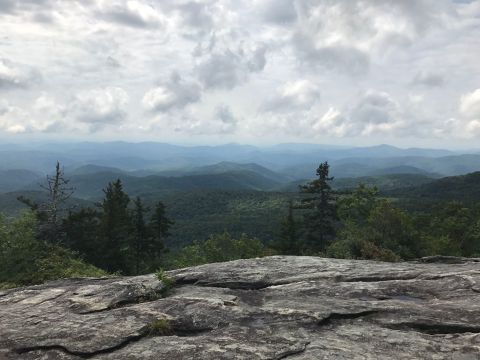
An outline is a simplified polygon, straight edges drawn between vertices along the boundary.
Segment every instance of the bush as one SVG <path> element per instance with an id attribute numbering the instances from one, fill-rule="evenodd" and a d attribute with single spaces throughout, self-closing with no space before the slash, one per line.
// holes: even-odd
<path id="1" fill-rule="evenodd" d="M 0 288 L 14 287 L 18 286 L 36 284 L 60 278 L 94 276 L 105 276 L 107 273 L 74 257 L 71 252 L 58 246 L 46 243 L 36 238 L 36 227 L 37 223 L 35 215 L 31 212 L 25 212 L 20 217 L 10 221 L 0 214 L 0 264 Z"/>
<path id="2" fill-rule="evenodd" d="M 172 268 L 179 268 L 199 265 L 209 263 L 231 261 L 231 260 L 261 257 L 268 254 L 268 249 L 257 239 L 248 237 L 244 235 L 237 239 L 232 238 L 231 234 L 225 233 L 212 236 L 203 242 L 197 242 L 184 248 L 175 254 L 170 262 Z"/>

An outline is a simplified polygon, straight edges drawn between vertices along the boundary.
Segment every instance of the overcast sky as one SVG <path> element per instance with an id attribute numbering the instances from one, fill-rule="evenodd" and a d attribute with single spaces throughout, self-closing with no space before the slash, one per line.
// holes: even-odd
<path id="1" fill-rule="evenodd" d="M 476 146 L 480 137 L 480 1 L 428 0 L 218 0 L 192 1 L 170 0 L 20 0 L 0 0 L 0 138 L 11 140 L 72 137 L 94 139 L 150 140 L 201 143 L 215 142 L 270 143 L 290 141 L 341 144 L 369 144 L 388 143 L 407 146 Z"/>

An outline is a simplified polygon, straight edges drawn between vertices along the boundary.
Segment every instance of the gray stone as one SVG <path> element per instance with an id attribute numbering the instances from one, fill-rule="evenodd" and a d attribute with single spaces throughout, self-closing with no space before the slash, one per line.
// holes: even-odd
<path id="1" fill-rule="evenodd" d="M 480 264 L 477 259 L 431 258 L 416 262 L 396 263 L 327 259 L 323 258 L 274 256 L 265 258 L 211 264 L 168 272 L 168 276 L 175 280 L 175 285 L 169 290 L 154 276 L 72 279 L 0 292 L 0 359 L 287 359 L 480 359 Z"/>

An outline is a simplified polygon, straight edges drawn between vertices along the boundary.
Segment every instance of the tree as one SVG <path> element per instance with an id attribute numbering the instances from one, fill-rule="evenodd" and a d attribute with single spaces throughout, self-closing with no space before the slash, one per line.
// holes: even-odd
<path id="1" fill-rule="evenodd" d="M 300 247 L 297 231 L 297 224 L 294 217 L 293 210 L 293 203 L 294 202 L 290 201 L 288 207 L 288 212 L 287 216 L 282 220 L 280 234 L 278 241 L 274 242 L 273 247 L 276 250 L 281 254 L 290 255 L 298 255 L 300 252 Z"/>
<path id="2" fill-rule="evenodd" d="M 102 276 L 106 273 L 75 258 L 71 252 L 57 245 L 39 239 L 36 235 L 38 221 L 35 213 L 31 211 L 26 211 L 17 218 L 10 220 L 0 214 L 0 288 L 12 287 L 24 285 L 37 284 L 49 280 L 67 277 L 90 276 Z"/>
<path id="3" fill-rule="evenodd" d="M 65 246 L 77 252 L 88 262 L 101 267 L 103 266 L 103 260 L 104 256 L 103 251 L 99 251 L 99 245 L 101 245 L 101 238 L 99 233 L 100 229 L 100 214 L 96 209 L 88 208 L 83 208 L 76 212 L 70 211 L 63 222 L 63 228 L 65 232 Z"/>
<path id="4" fill-rule="evenodd" d="M 165 240 L 170 234 L 170 229 L 174 222 L 169 219 L 166 215 L 166 207 L 160 200 L 156 205 L 153 213 L 150 220 L 149 224 L 149 228 L 151 232 L 151 239 L 149 251 L 153 258 L 154 259 L 158 259 L 161 255 L 165 248 Z"/>
<path id="5" fill-rule="evenodd" d="M 104 255 L 104 268 L 112 272 L 120 271 L 126 273 L 130 273 L 129 260 L 130 255 L 129 250 L 130 237 L 132 233 L 132 223 L 128 208 L 130 201 L 129 196 L 124 192 L 121 180 L 118 179 L 114 182 L 110 182 L 104 190 L 105 197 L 99 206 L 101 210 L 100 221 L 100 235 L 102 243 L 101 250 Z"/>
<path id="6" fill-rule="evenodd" d="M 333 180 L 333 177 L 329 177 L 329 165 L 327 161 L 319 165 L 316 172 L 318 178 L 300 187 L 300 192 L 311 195 L 302 199 L 302 208 L 306 209 L 307 211 L 304 217 L 307 244 L 315 251 L 323 251 L 335 236 L 336 206 L 332 190 L 329 182 Z"/>
<path id="7" fill-rule="evenodd" d="M 196 242 L 183 248 L 180 252 L 178 252 L 173 260 L 172 264 L 174 268 L 184 267 L 216 262 L 222 262 L 239 259 L 243 259 L 266 256 L 267 250 L 260 240 L 254 238 L 250 238 L 244 234 L 235 240 L 229 233 L 225 232 L 226 233 L 213 235 L 203 242 Z"/>
<path id="8" fill-rule="evenodd" d="M 344 222 L 350 222 L 358 226 L 362 226 L 366 224 L 372 210 L 378 203 L 378 191 L 376 187 L 369 187 L 361 183 L 351 194 L 343 197 L 338 202 L 338 217 Z"/>
<path id="9" fill-rule="evenodd" d="M 60 166 L 60 164 L 57 160 L 54 176 L 47 175 L 46 183 L 39 186 L 47 192 L 47 199 L 44 203 L 38 204 L 29 199 L 22 196 L 18 197 L 17 199 L 27 205 L 36 214 L 38 221 L 38 237 L 52 243 L 57 244 L 63 242 L 65 234 L 62 230 L 62 219 L 61 212 L 68 210 L 65 206 L 66 201 L 73 195 L 74 189 L 68 185 L 70 180 L 66 178 L 63 170 Z"/>
<path id="10" fill-rule="evenodd" d="M 140 265 L 141 259 L 145 257 L 149 249 L 147 248 L 148 244 L 148 232 L 144 216 L 147 210 L 144 206 L 139 196 L 134 201 L 133 222 L 133 227 L 134 233 L 132 238 L 133 240 L 133 246 L 135 254 L 135 271 L 137 275 L 140 273 Z"/>

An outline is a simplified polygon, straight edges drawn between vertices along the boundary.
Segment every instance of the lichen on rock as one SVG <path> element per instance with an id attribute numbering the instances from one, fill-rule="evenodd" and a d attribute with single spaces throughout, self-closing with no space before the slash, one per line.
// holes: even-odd
<path id="1" fill-rule="evenodd" d="M 300 359 L 477 359 L 480 352 L 480 263 L 475 260 L 429 259 L 422 262 L 390 263 L 305 257 L 274 256 L 263 258 L 204 265 L 166 273 L 175 283 L 165 296 L 164 285 L 154 274 L 134 277 L 70 279 L 0 292 L 0 358 L 15 359 Z"/>

